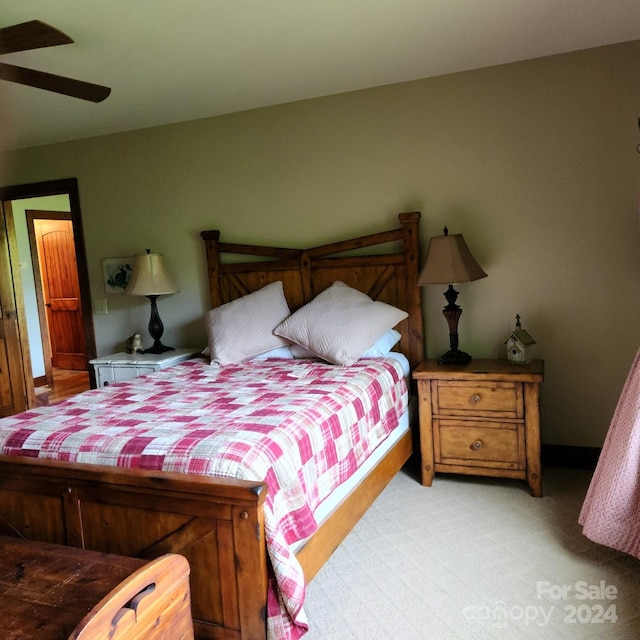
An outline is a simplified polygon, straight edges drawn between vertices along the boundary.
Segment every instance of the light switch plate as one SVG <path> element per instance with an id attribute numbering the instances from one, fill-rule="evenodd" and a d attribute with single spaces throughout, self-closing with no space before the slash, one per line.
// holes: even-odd
<path id="1" fill-rule="evenodd" d="M 106 299 L 95 299 L 94 302 L 94 310 L 95 314 L 108 314 L 107 301 Z"/>

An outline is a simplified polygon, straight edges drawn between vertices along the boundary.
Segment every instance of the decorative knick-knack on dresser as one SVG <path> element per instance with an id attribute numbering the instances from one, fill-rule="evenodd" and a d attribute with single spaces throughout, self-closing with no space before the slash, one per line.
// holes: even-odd
<path id="1" fill-rule="evenodd" d="M 140 333 L 135 333 L 125 340 L 125 349 L 126 353 L 131 354 L 140 353 L 144 353 L 144 350 Z"/>
<path id="2" fill-rule="evenodd" d="M 533 358 L 533 352 L 536 342 L 524 328 L 523 330 L 520 320 L 520 316 L 516 314 L 516 323 L 514 331 L 510 333 L 505 342 L 507 349 L 507 358 L 509 363 L 516 364 L 528 364 L 532 362 Z"/>

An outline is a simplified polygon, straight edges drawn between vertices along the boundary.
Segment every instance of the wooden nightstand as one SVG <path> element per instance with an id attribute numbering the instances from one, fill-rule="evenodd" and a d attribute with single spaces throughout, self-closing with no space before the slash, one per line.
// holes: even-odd
<path id="1" fill-rule="evenodd" d="M 422 485 L 431 486 L 435 472 L 443 472 L 525 479 L 531 489 L 532 495 L 538 497 L 542 496 L 540 450 L 539 385 L 543 381 L 544 361 L 536 360 L 527 365 L 516 365 L 500 360 L 474 360 L 466 365 L 439 365 L 436 360 L 426 360 L 412 372 L 418 388 Z"/>
<path id="2" fill-rule="evenodd" d="M 94 359 L 89 362 L 94 368 L 97 388 L 115 383 L 135 378 L 139 376 L 166 368 L 193 357 L 199 353 L 201 349 L 176 349 L 160 354 L 140 353 L 130 354 L 123 352 L 109 355 Z"/>

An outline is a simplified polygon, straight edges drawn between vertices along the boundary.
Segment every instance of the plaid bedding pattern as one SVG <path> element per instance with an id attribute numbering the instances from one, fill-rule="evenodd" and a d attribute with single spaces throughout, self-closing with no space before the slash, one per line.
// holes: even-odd
<path id="1" fill-rule="evenodd" d="M 313 511 L 336 487 L 347 479 L 396 426 L 407 404 L 407 388 L 401 366 L 391 358 L 362 359 L 350 367 L 339 367 L 311 360 L 268 360 L 213 367 L 200 360 L 190 360 L 159 372 L 75 396 L 56 405 L 35 409 L 0 420 L 0 452 L 4 454 L 264 481 L 269 485 L 264 507 L 267 547 L 273 571 L 268 607 L 268 631 L 270 639 L 298 639 L 308 628 L 303 608 L 305 585 L 302 571 L 289 545 L 312 534 L 317 527 Z"/>

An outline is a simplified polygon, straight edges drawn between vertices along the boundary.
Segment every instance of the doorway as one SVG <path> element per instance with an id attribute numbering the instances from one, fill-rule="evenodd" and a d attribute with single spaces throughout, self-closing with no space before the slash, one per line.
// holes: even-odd
<path id="1" fill-rule="evenodd" d="M 10 227 L 14 227 L 14 221 L 27 226 L 26 210 L 28 199 L 41 198 L 46 202 L 48 196 L 65 196 L 66 211 L 49 211 L 46 206 L 32 207 L 39 210 L 32 212 L 33 236 L 27 242 L 26 250 L 21 249 L 19 256 L 15 230 L 5 238 L 12 267 L 11 278 L 17 304 L 24 309 L 24 320 L 17 333 L 21 349 L 29 355 L 25 360 L 36 362 L 40 356 L 46 364 L 44 372 L 41 366 L 36 375 L 35 366 L 23 367 L 22 378 L 27 388 L 42 384 L 53 384 L 57 367 L 72 370 L 87 369 L 88 386 L 95 386 L 89 360 L 96 357 L 95 339 L 77 181 L 72 179 L 0 188 L 0 197 L 5 218 L 12 221 Z M 46 228 L 36 231 L 38 217 L 49 220 L 65 222 L 59 229 Z M 54 276 L 52 291 L 48 293 L 43 285 L 43 278 L 49 280 L 59 270 L 57 282 Z M 38 252 L 38 232 L 44 246 L 45 257 L 41 258 Z M 25 295 L 38 301 L 25 305 Z M 53 264 L 46 257 L 47 250 L 54 258 Z M 28 406 L 35 404 L 33 399 Z"/>

